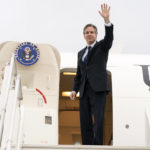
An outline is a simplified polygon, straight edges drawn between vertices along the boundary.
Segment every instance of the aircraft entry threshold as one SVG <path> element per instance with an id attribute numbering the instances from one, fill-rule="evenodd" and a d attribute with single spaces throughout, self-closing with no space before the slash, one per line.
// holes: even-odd
<path id="1" fill-rule="evenodd" d="M 51 146 L 49 145 L 45 146 L 41 145 L 43 146 L 39 145 L 24 145 L 23 147 L 22 145 L 22 150 L 36 150 L 34 149 L 39 150 L 150 150 L 150 147 L 141 147 L 137 146 L 139 147 L 133 146 L 134 147 L 120 146 L 103 146 L 87 145 L 63 145 Z M 15 147 L 12 147 L 12 149 L 15 149 Z"/>

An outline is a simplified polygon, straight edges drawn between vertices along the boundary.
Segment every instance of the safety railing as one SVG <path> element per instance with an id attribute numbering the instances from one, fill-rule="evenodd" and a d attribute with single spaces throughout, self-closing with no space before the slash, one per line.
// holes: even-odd
<path id="1" fill-rule="evenodd" d="M 22 133 L 23 129 L 22 131 L 23 124 L 24 114 L 24 106 L 22 105 L 20 105 L 20 118 L 18 132 L 18 138 L 17 139 L 16 150 L 20 150 L 22 146 L 21 143 L 22 145 Z"/>
<path id="2" fill-rule="evenodd" d="M 1 144 L 2 138 L 4 125 L 4 121 L 6 112 L 6 107 L 8 102 L 9 88 L 10 90 L 12 76 L 15 76 L 16 74 L 16 67 L 14 61 L 14 57 L 13 55 L 10 62 L 10 66 L 9 64 L 5 67 L 4 78 L 1 91 L 1 100 L 2 106 L 0 112 L 0 146 Z"/>
<path id="3" fill-rule="evenodd" d="M 15 115 L 17 103 L 18 100 L 22 100 L 22 93 L 21 88 L 20 75 L 17 75 L 15 88 L 15 92 L 13 100 L 12 112 L 11 115 L 10 121 L 9 125 L 10 123 L 9 134 L 7 140 L 6 150 L 10 150 L 11 148 L 12 135 L 15 121 Z M 18 147 L 19 149 L 19 144 Z"/>
<path id="4" fill-rule="evenodd" d="M 13 131 L 14 127 L 15 119 L 15 115 L 17 107 L 17 101 L 23 99 L 22 96 L 22 91 L 20 75 L 17 75 L 17 72 L 15 63 L 14 58 L 14 54 L 11 59 L 10 64 L 8 64 L 5 68 L 4 77 L 1 90 L 1 99 L 0 99 L 2 106 L 1 105 L 0 116 L 0 150 L 3 148 L 10 150 L 11 148 Z M 7 105 L 10 98 L 8 100 L 9 92 L 11 87 L 15 87 L 14 91 L 13 104 L 11 112 L 11 116 L 9 120 L 9 128 L 8 135 L 6 135 L 6 145 L 2 145 L 3 135 L 4 128 L 4 124 L 6 112 Z M 23 121 L 23 117 L 24 109 L 20 102 L 19 108 L 20 112 L 19 114 L 20 116 L 19 124 L 17 141 L 16 148 L 18 150 L 21 148 L 21 134 Z"/>

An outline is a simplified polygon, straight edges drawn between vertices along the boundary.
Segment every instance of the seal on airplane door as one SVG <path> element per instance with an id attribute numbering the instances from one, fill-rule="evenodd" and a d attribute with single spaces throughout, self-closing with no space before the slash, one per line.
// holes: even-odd
<path id="1" fill-rule="evenodd" d="M 15 53 L 16 60 L 21 64 L 25 66 L 30 66 L 36 63 L 39 59 L 40 54 L 39 50 L 37 46 L 30 42 L 24 42 L 22 43 L 16 48 Z"/>

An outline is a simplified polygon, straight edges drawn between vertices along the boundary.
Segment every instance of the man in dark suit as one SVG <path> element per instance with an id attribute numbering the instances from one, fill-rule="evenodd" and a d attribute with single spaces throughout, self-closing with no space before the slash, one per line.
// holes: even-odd
<path id="1" fill-rule="evenodd" d="M 105 36 L 103 40 L 97 42 L 97 30 L 96 26 L 92 24 L 88 24 L 85 26 L 83 31 L 84 37 L 87 43 L 87 46 L 78 53 L 78 59 L 77 72 L 74 81 L 73 90 L 70 96 L 71 100 L 75 100 L 76 95 L 79 90 L 80 92 L 80 118 L 81 128 L 82 144 L 87 145 L 102 145 L 103 143 L 104 113 L 106 101 L 106 95 L 109 90 L 106 67 L 108 58 L 108 54 L 110 47 L 111 49 L 113 38 L 113 26 L 110 22 L 109 20 L 109 16 L 110 6 L 109 8 L 107 4 L 102 4 L 101 7 L 101 11 L 99 11 L 99 14 L 104 18 L 105 24 Z"/>

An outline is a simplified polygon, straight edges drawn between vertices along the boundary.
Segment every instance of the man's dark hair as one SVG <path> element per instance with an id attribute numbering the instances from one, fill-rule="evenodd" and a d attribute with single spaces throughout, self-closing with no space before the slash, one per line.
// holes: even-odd
<path id="1" fill-rule="evenodd" d="M 87 24 L 84 28 L 83 31 L 83 35 L 85 32 L 86 28 L 91 27 L 93 27 L 95 31 L 96 35 L 98 33 L 97 28 L 95 25 L 91 24 Z"/>

